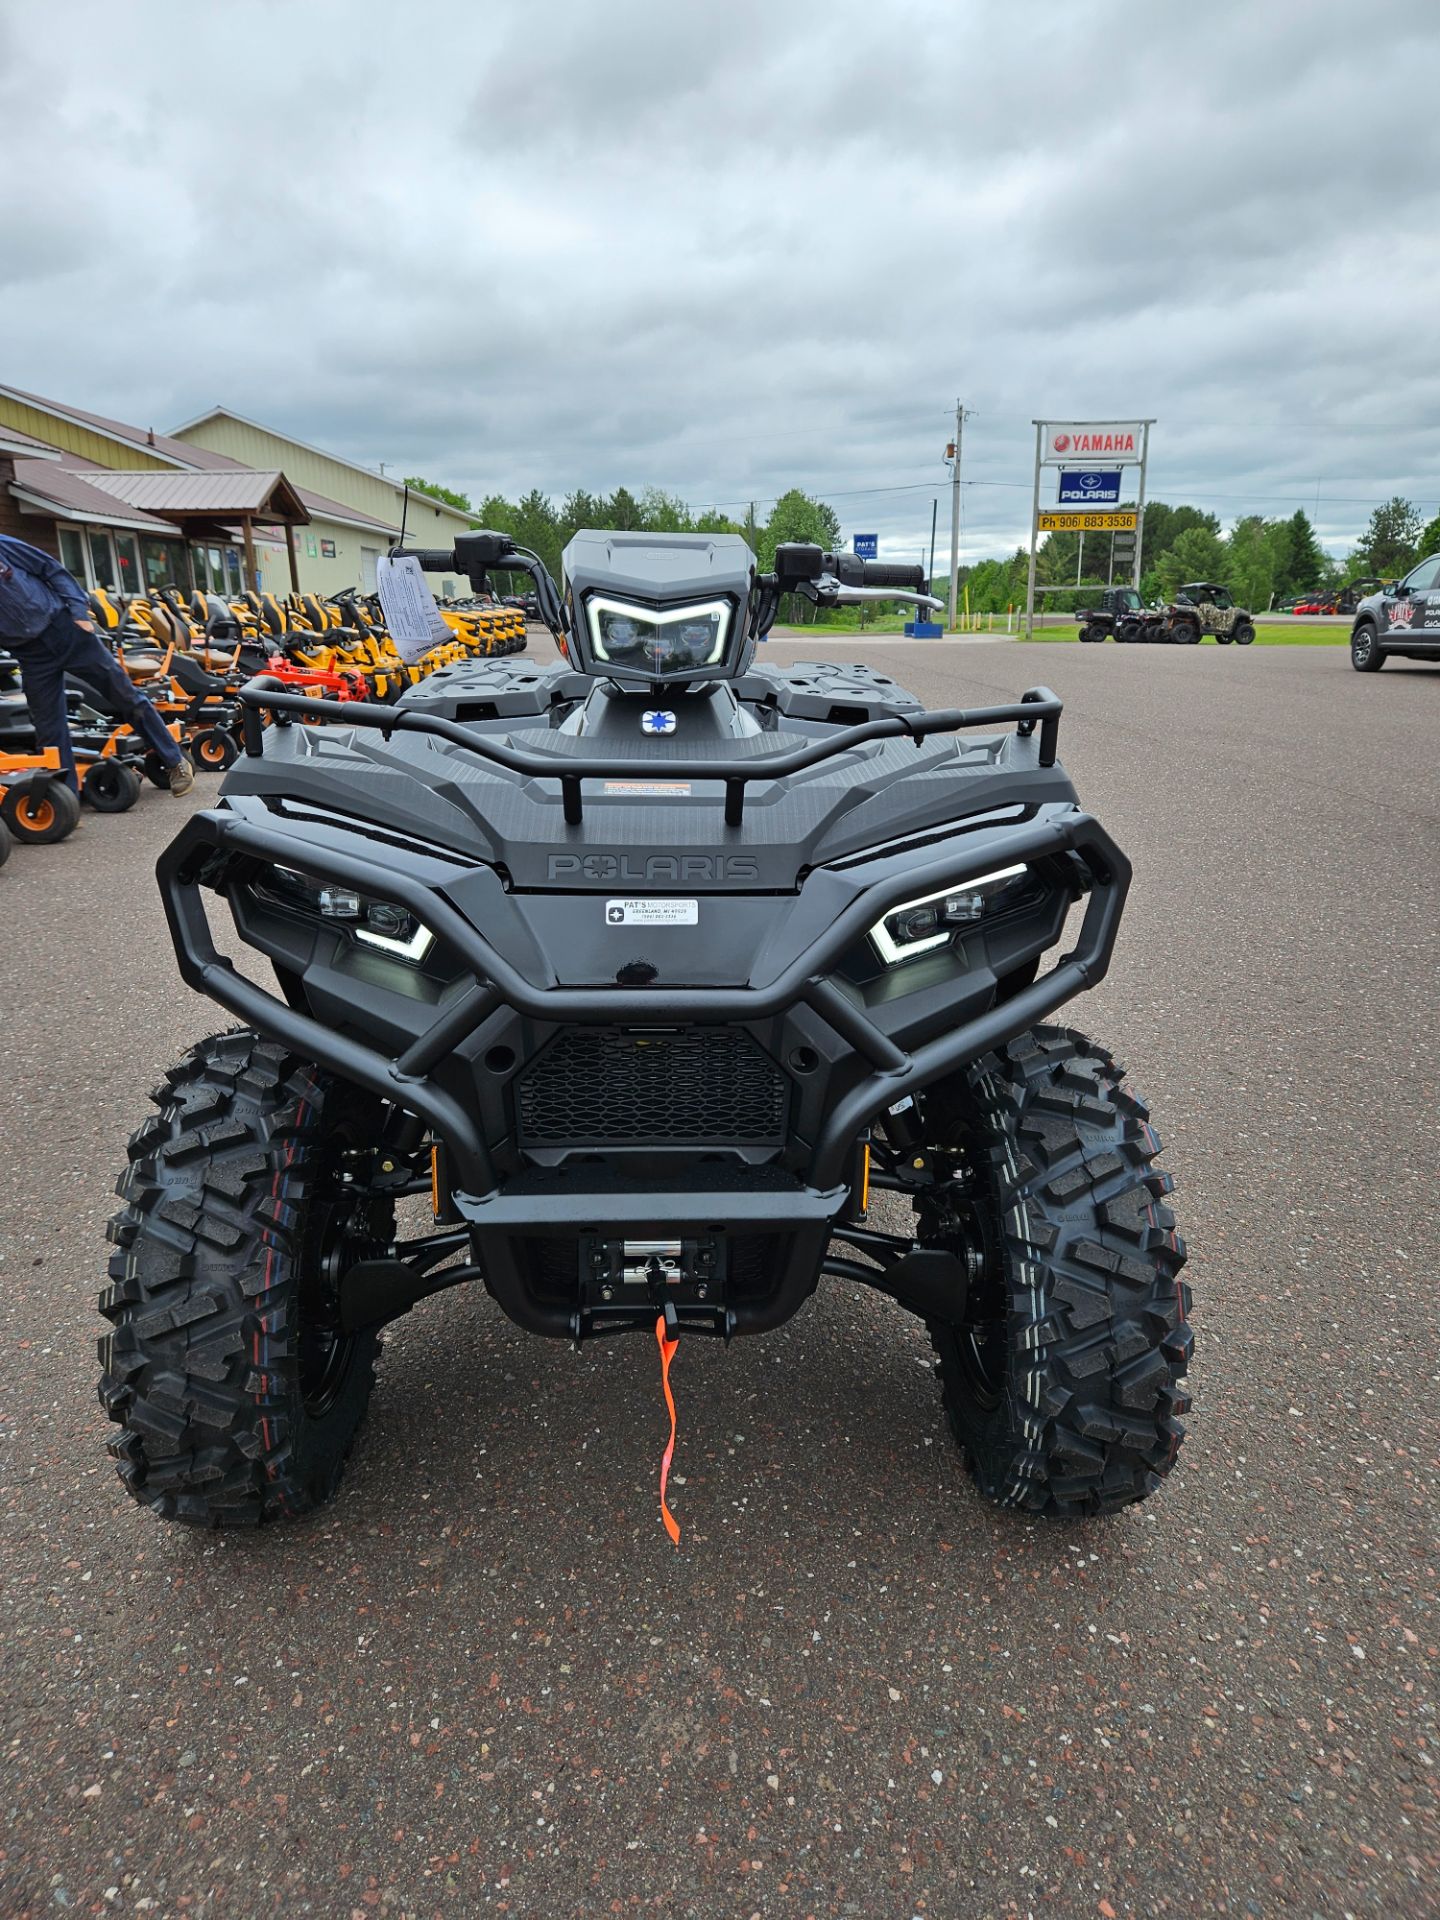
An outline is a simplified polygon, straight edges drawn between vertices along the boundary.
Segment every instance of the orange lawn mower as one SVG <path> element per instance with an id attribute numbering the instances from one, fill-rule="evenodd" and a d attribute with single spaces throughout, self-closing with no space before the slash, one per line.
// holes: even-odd
<path id="1" fill-rule="evenodd" d="M 32 753 L 0 752 L 0 825 L 9 839 L 24 844 L 51 844 L 68 837 L 80 820 L 80 800 L 63 776 L 58 748 L 51 748 Z"/>
<path id="2" fill-rule="evenodd" d="M 156 785 L 168 786 L 168 774 L 157 754 L 151 754 L 133 728 L 98 710 L 93 692 L 77 683 L 66 688 L 67 721 L 82 801 L 98 812 L 114 813 L 128 810 L 138 800 L 144 775 Z M 46 753 L 58 755 L 58 749 L 42 747 L 37 738 L 32 717 L 18 682 L 18 673 L 8 655 L 0 655 L 0 756 L 36 761 L 43 767 Z M 179 727 L 172 724 L 168 731 L 179 742 Z M 74 797 L 67 781 L 66 792 Z"/>

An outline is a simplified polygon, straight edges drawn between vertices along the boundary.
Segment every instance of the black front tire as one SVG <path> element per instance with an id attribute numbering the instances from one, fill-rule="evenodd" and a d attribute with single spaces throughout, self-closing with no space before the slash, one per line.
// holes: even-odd
<path id="1" fill-rule="evenodd" d="M 1377 672 L 1383 667 L 1385 656 L 1380 646 L 1376 628 L 1367 622 L 1356 628 L 1352 634 L 1350 645 L 1352 667 L 1359 672 Z"/>
<path id="2" fill-rule="evenodd" d="M 190 736 L 187 745 L 194 764 L 200 771 L 223 772 L 233 765 L 240 753 L 240 744 L 234 732 L 224 725 L 198 729 Z"/>
<path id="3" fill-rule="evenodd" d="M 1247 646 L 1253 643 L 1255 638 L 1255 627 L 1249 620 L 1242 620 L 1237 622 L 1233 630 L 1233 638 L 1236 645 Z"/>
<path id="4" fill-rule="evenodd" d="M 338 1177 L 338 1155 L 349 1144 L 375 1141 L 386 1110 L 378 1100 L 302 1062 L 274 1043 L 244 1030 L 201 1041 L 167 1076 L 154 1098 L 159 1109 L 130 1139 L 128 1168 L 117 1187 L 126 1204 L 111 1224 L 110 1282 L 99 1302 L 113 1329 L 100 1340 L 100 1403 L 123 1430 L 109 1447 L 130 1495 L 164 1518 L 206 1527 L 250 1525 L 309 1512 L 333 1495 L 372 1390 L 379 1329 L 340 1333 L 333 1300 L 336 1260 L 357 1234 L 382 1245 L 394 1230 L 391 1205 L 354 1200 Z"/>
<path id="5" fill-rule="evenodd" d="M 142 786 L 140 775 L 134 768 L 111 756 L 95 760 L 86 771 L 81 790 L 82 800 L 96 811 L 103 813 L 117 813 L 129 810 L 138 800 Z"/>
<path id="6" fill-rule="evenodd" d="M 1098 622 L 1087 622 L 1081 628 L 1079 637 L 1083 643 L 1103 643 L 1108 637 L 1106 628 Z"/>
<path id="7" fill-rule="evenodd" d="M 1174 1183 L 1154 1164 L 1160 1147 L 1143 1102 L 1122 1086 L 1123 1072 L 1109 1053 L 1071 1030 L 1039 1026 L 926 1094 L 926 1137 L 936 1157 L 957 1156 L 979 1231 L 966 1317 L 959 1326 L 931 1324 L 946 1414 L 983 1495 L 996 1504 L 1061 1518 L 1110 1513 L 1147 1497 L 1173 1466 L 1185 1433 L 1179 1418 L 1191 1404 L 1179 1386 L 1191 1357 L 1190 1291 L 1178 1277 L 1187 1255 L 1164 1197 Z M 921 1201 L 921 1239 L 944 1245 L 947 1213 Z"/>
<path id="8" fill-rule="evenodd" d="M 10 856 L 14 842 L 7 826 L 0 820 L 0 867 L 4 866 Z"/>

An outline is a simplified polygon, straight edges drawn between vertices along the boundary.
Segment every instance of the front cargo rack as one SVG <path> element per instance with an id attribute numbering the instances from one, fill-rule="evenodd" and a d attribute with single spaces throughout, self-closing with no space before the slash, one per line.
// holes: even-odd
<path id="1" fill-rule="evenodd" d="M 294 717 L 372 728 L 387 737 L 396 732 L 424 732 L 511 772 L 560 782 L 565 823 L 578 826 L 583 820 L 582 781 L 633 777 L 637 763 L 633 758 L 568 751 L 538 751 L 517 746 L 441 716 L 373 702 L 347 702 L 340 711 L 334 702 L 290 692 L 276 677 L 262 674 L 241 688 L 243 749 L 250 756 L 264 755 L 263 713 L 269 711 L 283 727 Z M 1027 689 L 1018 702 L 986 707 L 891 715 L 853 725 L 825 738 L 783 751 L 760 749 L 744 755 L 663 758 L 666 778 L 724 781 L 724 824 L 738 828 L 743 818 L 745 788 L 750 781 L 781 779 L 875 740 L 908 736 L 918 745 L 928 735 L 1015 724 L 1018 736 L 1028 738 L 1039 724 L 1038 762 L 1042 768 L 1055 765 L 1063 702 L 1049 687 Z"/>

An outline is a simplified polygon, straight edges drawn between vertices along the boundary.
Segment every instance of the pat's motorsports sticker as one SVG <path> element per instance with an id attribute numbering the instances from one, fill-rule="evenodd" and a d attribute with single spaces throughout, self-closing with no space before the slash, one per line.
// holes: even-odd
<path id="1" fill-rule="evenodd" d="M 694 926 L 698 924 L 698 900 L 669 898 L 633 899 L 608 899 L 604 908 L 607 924 L 634 926 Z"/>

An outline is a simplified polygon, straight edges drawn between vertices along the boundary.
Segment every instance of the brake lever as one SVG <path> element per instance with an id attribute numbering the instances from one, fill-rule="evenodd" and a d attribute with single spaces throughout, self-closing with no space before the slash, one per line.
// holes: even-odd
<path id="1" fill-rule="evenodd" d="M 895 588 L 846 585 L 832 575 L 823 575 L 805 589 L 816 604 L 827 607 L 850 604 L 901 601 L 928 608 L 939 608 L 946 603 L 930 594 Z"/>

